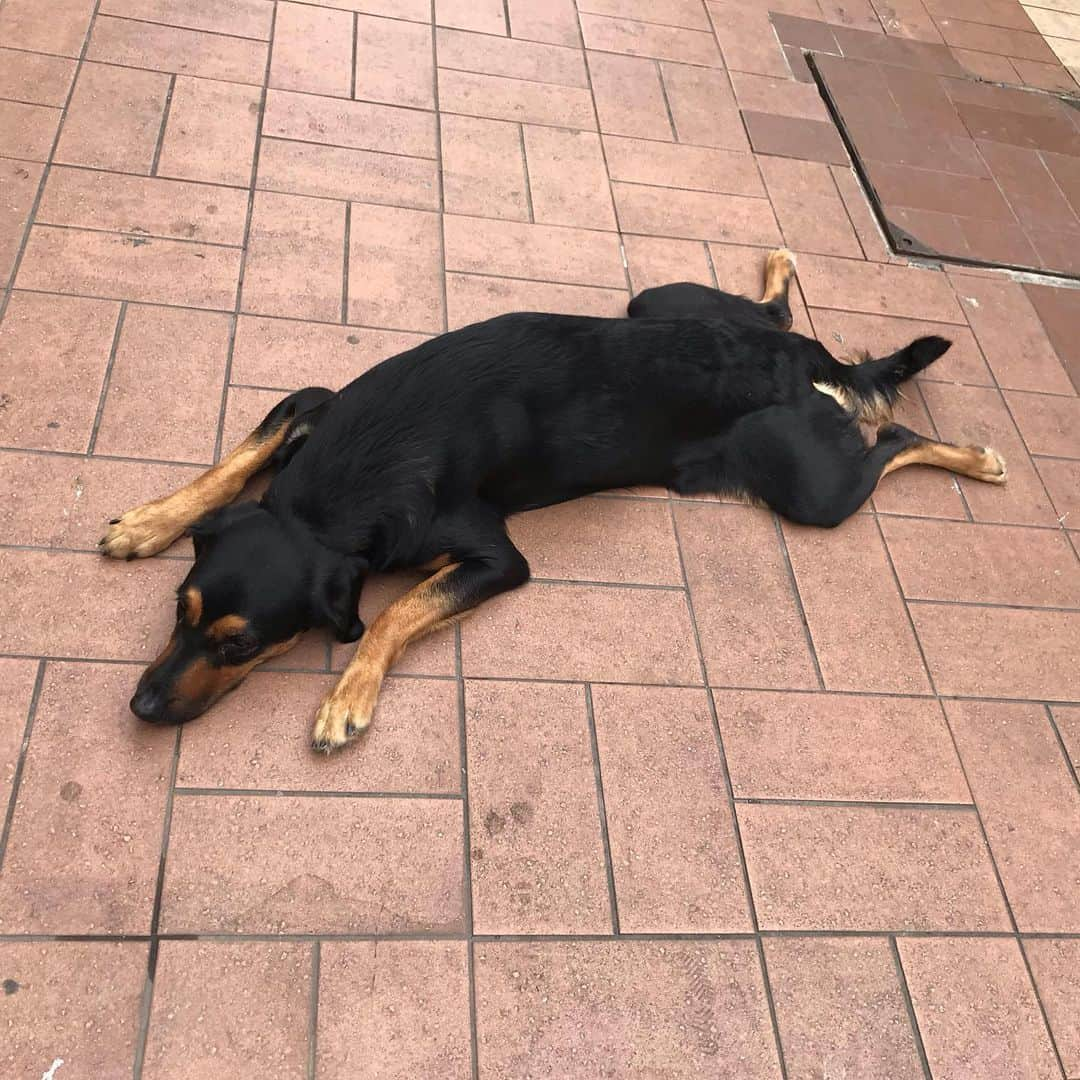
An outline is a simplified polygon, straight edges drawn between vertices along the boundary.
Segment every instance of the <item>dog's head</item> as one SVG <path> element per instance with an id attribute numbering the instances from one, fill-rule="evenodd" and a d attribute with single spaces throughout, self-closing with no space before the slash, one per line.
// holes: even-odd
<path id="1" fill-rule="evenodd" d="M 143 721 L 178 724 L 198 716 L 259 664 L 290 649 L 307 628 L 328 626 L 340 641 L 355 641 L 365 631 L 356 609 L 367 566 L 363 559 L 330 551 L 301 529 L 289 527 L 259 504 L 245 503 L 213 512 L 190 529 L 195 549 L 195 564 L 177 591 L 176 623 L 167 645 L 142 675 L 129 706 Z"/>

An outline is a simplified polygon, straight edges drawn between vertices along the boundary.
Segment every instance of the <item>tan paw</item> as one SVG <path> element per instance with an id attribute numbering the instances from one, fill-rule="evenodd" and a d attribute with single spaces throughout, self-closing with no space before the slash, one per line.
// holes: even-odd
<path id="1" fill-rule="evenodd" d="M 149 557 L 165 549 L 183 533 L 184 526 L 158 504 L 150 503 L 127 512 L 120 517 L 111 521 L 104 536 L 97 544 L 101 553 L 109 557 L 129 559 Z"/>
<path id="2" fill-rule="evenodd" d="M 312 749 L 328 754 L 345 745 L 357 735 L 361 734 L 370 726 L 379 686 L 369 686 L 362 683 L 343 680 L 323 702 L 318 711 L 312 733 Z"/>
<path id="3" fill-rule="evenodd" d="M 978 474 L 975 478 L 981 481 L 997 484 L 1004 484 L 1007 480 L 1007 470 L 1006 463 L 1002 455 L 992 448 L 982 448 L 984 463 Z"/>

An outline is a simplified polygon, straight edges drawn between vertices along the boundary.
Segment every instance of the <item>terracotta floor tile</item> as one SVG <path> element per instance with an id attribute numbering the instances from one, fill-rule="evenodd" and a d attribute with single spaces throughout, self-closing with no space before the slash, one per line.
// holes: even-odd
<path id="1" fill-rule="evenodd" d="M 7 280 L 14 267 L 44 169 L 45 164 L 15 159 L 2 159 L 0 163 L 0 280 Z"/>
<path id="2" fill-rule="evenodd" d="M 522 139 L 518 124 L 449 114 L 441 117 L 441 134 L 444 205 L 447 213 L 500 218 L 525 221 L 529 219 L 529 212 Z"/>
<path id="3" fill-rule="evenodd" d="M 1075 321 L 1080 313 L 1080 294 L 1073 290 L 1031 285 L 1026 285 L 1025 291 L 1044 326 L 1052 346 L 1069 373 L 1075 388 L 1080 392 L 1080 342 L 1074 332 Z M 1078 176 L 1078 191 L 1080 191 L 1080 176 Z"/>
<path id="4" fill-rule="evenodd" d="M 348 259 L 348 321 L 362 325 L 439 334 L 444 328 L 443 258 L 440 219 L 436 214 L 417 210 L 361 204 L 352 204 Z"/>
<path id="5" fill-rule="evenodd" d="M 248 255 L 244 269 L 242 308 L 245 312 L 335 322 L 343 321 L 345 207 L 342 203 L 290 194 L 260 191 L 255 196 L 250 228 Z"/>
<path id="6" fill-rule="evenodd" d="M 349 13 L 335 9 L 283 2 L 277 8 L 274 32 L 274 46 L 270 62 L 269 85 L 276 88 L 342 97 L 350 97 L 353 74 L 353 19 Z"/>
<path id="7" fill-rule="evenodd" d="M 941 694 L 1070 701 L 1080 699 L 1080 675 L 1072 661 L 1080 636 L 1080 612 L 993 608 L 920 603 L 911 605 L 911 614 L 937 690 Z"/>
<path id="8" fill-rule="evenodd" d="M 1044 62 L 1052 62 L 1056 56 L 1039 33 L 1026 33 L 955 19 L 941 19 L 939 25 L 945 42 L 949 45 Z"/>
<path id="9" fill-rule="evenodd" d="M 732 1063 L 737 1074 L 750 1080 L 780 1076 L 760 971 L 753 946 L 749 941 L 592 941 L 485 943 L 476 947 L 475 962 L 479 1062 L 481 1080 L 509 1080 L 526 1075 L 548 1075 L 573 1080 L 591 1080 L 617 1062 L 642 1075 L 663 1075 L 673 1080 L 687 1080 L 714 1072 L 719 1063 Z"/>
<path id="10" fill-rule="evenodd" d="M 659 65 L 675 131 L 679 142 L 746 152 L 749 148 L 747 135 L 726 73 L 719 70 L 664 61 Z"/>
<path id="11" fill-rule="evenodd" d="M 384 1080 L 403 1080 L 423 1076 L 462 1080 L 470 1076 L 469 994 L 468 964 L 465 943 L 440 941 L 384 941 L 376 942 L 324 942 L 321 947 L 316 1074 L 321 1077 L 354 1076 L 374 1068 Z"/>
<path id="12" fill-rule="evenodd" d="M 1071 383 L 1022 287 L 1016 283 L 982 278 L 955 278 L 958 297 L 986 358 L 1000 385 L 1005 388 L 1065 394 L 1073 394 Z"/>
<path id="13" fill-rule="evenodd" d="M 979 809 L 1002 881 L 1021 931 L 1072 932 L 1080 926 L 1080 872 L 1072 855 L 1080 838 L 1080 798 L 1044 708 L 1038 705 L 949 701 L 945 707 Z"/>
<path id="14" fill-rule="evenodd" d="M 3 1001 L 8 1039 L 0 1058 L 10 1077 L 37 1077 L 59 1059 L 72 1075 L 127 1075 L 132 1069 L 139 1024 L 140 1007 L 146 980 L 148 945 L 140 942 L 6 941 L 0 944 L 0 963 L 6 976 L 19 987 Z"/>
<path id="15" fill-rule="evenodd" d="M 225 79 L 231 82 L 260 83 L 266 70 L 267 42 L 149 23 L 98 14 L 85 57 L 104 64 L 115 64 L 154 71 L 172 71 L 205 79 Z"/>
<path id="16" fill-rule="evenodd" d="M 736 243 L 778 246 L 783 241 L 771 207 L 767 199 L 614 182 L 612 187 L 621 228 L 627 232 L 680 238 L 724 241 Z"/>
<path id="17" fill-rule="evenodd" d="M 181 1078 L 191 1080 L 250 1072 L 286 1077 L 301 1076 L 307 1062 L 312 945 L 306 943 L 259 941 L 162 941 L 157 963 L 143 1070 L 146 1078 Z"/>
<path id="18" fill-rule="evenodd" d="M 633 293 L 638 293 L 646 289 L 676 281 L 692 281 L 715 288 L 706 245 L 702 242 L 655 237 L 625 235 L 623 241 Z"/>
<path id="19" fill-rule="evenodd" d="M 430 210 L 437 210 L 439 200 L 436 162 L 431 160 L 355 149 L 265 138 L 260 147 L 257 186 L 262 189 L 328 198 L 386 204 Z"/>
<path id="20" fill-rule="evenodd" d="M 850 166 L 831 165 L 831 169 L 840 194 L 867 259 L 877 262 L 898 262 L 898 257 L 892 253 L 887 244 L 861 185 Z"/>
<path id="21" fill-rule="evenodd" d="M 572 502 L 525 513 L 510 519 L 508 531 L 512 539 L 529 561 L 534 577 L 624 583 L 683 585 L 682 573 L 668 505 L 664 500 L 642 499 L 583 498 Z"/>
<path id="22" fill-rule="evenodd" d="M 679 591 L 621 587 L 543 584 L 533 583 L 514 593 L 495 599 L 462 626 L 462 662 L 465 675 L 528 678 L 551 678 L 667 684 L 699 683 L 700 673 L 685 596 Z"/>
<path id="23" fill-rule="evenodd" d="M 89 60 L 123 66 L 252 84 L 262 84 L 266 68 L 267 42 L 210 33 L 99 14 L 95 21 L 86 55 Z M 279 18 L 278 27 L 281 33 L 285 21 Z"/>
<path id="24" fill-rule="evenodd" d="M 612 933 L 598 799 L 583 686 L 469 681 L 466 687 L 466 724 L 468 737 L 470 833 L 474 931 L 478 933 L 515 934 Z"/>
<path id="25" fill-rule="evenodd" d="M 432 32 L 430 27 L 401 20 L 358 15 L 353 96 L 363 99 L 422 109 L 432 109 L 434 105 L 434 65 L 432 47 Z"/>
<path id="26" fill-rule="evenodd" d="M 1025 940 L 1023 947 L 1030 965 L 1035 986 L 1045 1009 L 1050 1028 L 1067 1075 L 1080 1075 L 1080 1015 L 1077 1005 L 1080 1000 L 1080 982 L 1077 977 L 1080 967 L 1080 943 L 1074 939 Z"/>
<path id="27" fill-rule="evenodd" d="M 175 730 L 141 723 L 127 709 L 136 670 L 129 665 L 58 664 L 47 666 L 17 800 L 0 885 L 0 928 L 5 933 L 96 934 L 147 933 L 150 926 Z"/>
<path id="28" fill-rule="evenodd" d="M 589 130 L 595 130 L 596 120 L 591 97 L 587 89 L 532 82 L 499 76 L 440 69 L 439 80 L 439 107 L 446 112 L 528 123 L 545 124 Z"/>
<path id="29" fill-rule="evenodd" d="M 715 33 L 728 68 L 734 71 L 744 71 L 787 79 L 789 72 L 784 56 L 770 22 L 768 9 L 752 5 L 745 5 L 736 0 L 709 0 L 707 7 L 711 16 Z"/>
<path id="30" fill-rule="evenodd" d="M 1011 940 L 977 939 L 898 939 L 897 944 L 928 1061 L 935 1076 L 1023 1076 L 1038 1080 L 1056 1078 L 1061 1075 L 1017 942 Z"/>
<path id="31" fill-rule="evenodd" d="M 874 521 L 869 515 L 856 515 L 831 532 L 784 523 L 784 532 L 798 588 L 826 688 L 911 693 L 928 693 L 930 688 L 900 592 L 895 583 L 886 550 Z M 849 598 L 858 595 L 861 602 L 853 606 Z"/>
<path id="32" fill-rule="evenodd" d="M 269 40 L 272 25 L 272 15 L 259 0 L 102 0 L 99 10 L 107 14 L 222 34 Z"/>
<path id="33" fill-rule="evenodd" d="M 711 685 L 732 686 L 812 688 L 817 685 L 808 643 L 771 515 L 745 507 L 682 503 L 675 506 L 675 515 L 704 658 Z"/>
<path id="34" fill-rule="evenodd" d="M 322 698 L 334 687 L 335 676 L 301 673 L 260 672 L 253 675 L 209 715 L 185 728 L 177 780 L 179 786 L 270 790 L 385 791 L 454 794 L 460 791 L 457 684 L 448 680 L 390 678 L 381 693 L 373 724 L 366 736 L 343 753 L 326 758 L 310 749 L 310 729 Z"/>
<path id="35" fill-rule="evenodd" d="M 229 386 L 227 394 L 221 444 L 223 453 L 239 445 L 242 440 L 255 429 L 258 424 L 284 396 L 280 390 L 253 389 L 245 387 Z"/>
<path id="36" fill-rule="evenodd" d="M 970 329 L 946 323 L 936 323 L 884 315 L 831 310 L 826 308 L 812 308 L 811 316 L 819 338 L 834 355 L 849 358 L 863 348 L 875 357 L 885 356 L 905 346 L 920 336 L 933 335 L 946 337 L 952 344 L 947 353 L 921 374 L 920 380 L 962 383 L 983 386 L 994 386 L 993 378 Z"/>
<path id="37" fill-rule="evenodd" d="M 445 26 L 494 35 L 503 35 L 507 33 L 503 6 L 496 0 L 435 0 L 435 20 L 438 26 Z"/>
<path id="38" fill-rule="evenodd" d="M 638 19 L 668 26 L 710 31 L 711 27 L 703 6 L 696 0 L 623 0 L 582 0 L 580 7 L 581 11 L 602 15 L 621 17 L 625 19 Z"/>
<path id="39" fill-rule="evenodd" d="M 0 805 L 7 809 L 37 677 L 39 665 L 37 661 L 0 658 Z"/>
<path id="40" fill-rule="evenodd" d="M 66 103 L 68 93 L 75 75 L 76 63 L 71 59 L 4 48 L 0 48 L 0 95 L 12 101 L 62 108 Z"/>
<path id="41" fill-rule="evenodd" d="M 569 87 L 587 88 L 588 82 L 584 58 L 580 49 L 472 33 L 440 27 L 436 38 L 439 68 L 487 74 Z"/>
<path id="42" fill-rule="evenodd" d="M 921 1080 L 923 1073 L 891 950 L 884 939 L 804 938 L 766 938 L 764 949 L 788 1075 L 791 1080 L 807 1080 L 836 1073 L 869 1080 Z"/>
<path id="43" fill-rule="evenodd" d="M 158 175 L 225 184 L 245 186 L 250 182 L 261 96 L 258 89 L 237 84 L 179 76 L 175 81 L 157 168 Z"/>
<path id="44" fill-rule="evenodd" d="M 975 519 L 1023 524 L 1056 524 L 1057 517 L 1000 394 L 996 390 L 923 382 L 921 391 L 942 439 L 956 443 L 991 446 L 1004 456 L 1008 471 L 1006 485 L 991 485 L 963 478 L 959 481 Z"/>
<path id="45" fill-rule="evenodd" d="M 573 47 L 580 47 L 580 35 L 576 7 L 573 0 L 508 0 L 507 9 L 509 15 L 512 35 L 518 38 Z"/>
<path id="46" fill-rule="evenodd" d="M 605 136 L 604 143 L 608 169 L 613 180 L 660 186 L 668 186 L 731 194 L 763 197 L 766 193 L 752 155 L 746 153 L 614 136 Z"/>
<path id="47" fill-rule="evenodd" d="M 451 271 L 524 277 L 542 281 L 599 286 L 613 288 L 625 287 L 625 274 L 619 252 L 618 238 L 609 232 L 447 215 L 443 222 L 446 251 L 446 268 Z"/>
<path id="48" fill-rule="evenodd" d="M 0 506 L 0 542 L 7 544 L 76 548 L 95 551 L 106 521 L 124 510 L 165 494 L 192 480 L 201 470 L 193 467 L 108 460 L 78 456 L 9 452 L 0 454 L 0 484 L 7 494 Z M 181 541 L 168 550 L 170 554 L 190 553 L 190 543 Z"/>
<path id="49" fill-rule="evenodd" d="M 1075 768 L 1080 768 L 1080 706 L 1053 706 L 1051 710 L 1067 754 Z"/>
<path id="50" fill-rule="evenodd" d="M 457 801 L 437 800 L 290 797 L 180 796 L 174 805 L 162 911 L 164 932 L 369 933 L 434 930 L 456 931 L 462 928 L 462 811 Z"/>
<path id="51" fill-rule="evenodd" d="M 175 619 L 172 593 L 186 571 L 186 563 L 169 560 L 114 564 L 97 555 L 10 550 L 0 550 L 0 567 L 6 587 L 0 595 L 0 652 L 31 655 L 150 661 L 164 643 Z M 133 688 L 139 669 L 126 669 Z M 33 621 L 24 617 L 26 611 L 36 612 Z"/>
<path id="52" fill-rule="evenodd" d="M 613 231 L 616 226 L 609 181 L 600 137 L 594 132 L 526 125 L 523 134 L 531 199 L 535 220 L 541 223 Z"/>
<path id="53" fill-rule="evenodd" d="M 1058 531 L 1019 527 L 887 518 L 880 522 L 904 593 L 910 599 L 962 601 L 1033 606 L 1080 607 L 1080 566 L 1064 535 Z"/>
<path id="54" fill-rule="evenodd" d="M 974 811 L 951 810 L 739 804 L 737 812 L 758 919 L 762 929 L 809 930 L 1008 930 L 1008 918 Z"/>
<path id="55" fill-rule="evenodd" d="M 16 283 L 22 288 L 155 303 L 173 303 L 189 307 L 230 310 L 234 307 L 242 252 L 237 248 L 163 239 L 153 239 L 41 225 L 32 227 Z"/>
<path id="56" fill-rule="evenodd" d="M 509 312 L 534 311 L 614 317 L 624 317 L 629 296 L 626 290 L 545 283 L 531 281 L 448 273 L 446 279 L 449 329 L 453 329 Z"/>
<path id="57" fill-rule="evenodd" d="M 24 158 L 28 161 L 48 161 L 62 112 L 43 105 L 28 105 L 24 102 L 0 102 L 0 152 L 6 158 Z"/>
<path id="58" fill-rule="evenodd" d="M 90 438 L 119 313 L 119 303 L 14 292 L 0 328 L 0 353 L 6 369 L 4 407 L 0 412 L 0 442 L 7 446 L 83 452 Z"/>
<path id="59" fill-rule="evenodd" d="M 127 309 L 109 381 L 95 449 L 99 453 L 170 460 L 211 463 L 214 452 L 232 320 L 227 314 L 134 305 Z M 178 364 L 191 380 L 180 386 L 175 378 Z"/>
<path id="60" fill-rule="evenodd" d="M 963 324 L 963 314 L 947 278 L 943 274 L 921 269 L 874 264 L 819 255 L 807 255 L 799 260 L 798 271 L 799 284 L 809 306 L 904 317 L 929 321 Z"/>
<path id="61" fill-rule="evenodd" d="M 1080 519 L 1080 464 L 1074 461 L 1062 460 L 1038 459 L 1037 464 L 1038 472 L 1053 502 L 1058 520 L 1064 524 L 1071 524 Z"/>
<path id="62" fill-rule="evenodd" d="M 649 59 L 597 52 L 586 52 L 600 130 L 606 133 L 656 140 L 671 141 L 673 134 L 664 91 L 656 64 Z"/>
<path id="63" fill-rule="evenodd" d="M 1073 397 L 1060 397 L 1043 394 L 1009 391 L 1004 395 L 1009 409 L 1030 451 L 1034 454 L 1080 458 L 1080 399 Z"/>
<path id="64" fill-rule="evenodd" d="M 638 933 L 739 932 L 751 929 L 739 854 L 706 691 L 691 689 L 595 686 L 592 695 L 621 932 Z"/>
<path id="65" fill-rule="evenodd" d="M 75 57 L 79 57 L 94 11 L 94 3 L 89 0 L 60 0 L 50 7 L 49 19 L 42 20 L 40 6 L 33 0 L 13 0 L 5 5 L 0 17 L 0 37 L 10 48 Z"/>
<path id="66" fill-rule="evenodd" d="M 711 32 L 610 17 L 582 12 L 580 22 L 587 49 L 670 60 L 691 64 L 722 67 L 723 63 L 716 41 Z"/>
<path id="67" fill-rule="evenodd" d="M 312 94 L 270 90 L 267 95 L 263 132 L 267 136 L 422 157 L 435 158 L 438 152 L 433 113 L 359 101 L 350 101 Z"/>
<path id="68" fill-rule="evenodd" d="M 733 71 L 731 79 L 737 102 L 741 109 L 814 120 L 828 121 L 829 116 L 825 103 L 815 85 L 797 82 L 790 79 Z"/>
<path id="69" fill-rule="evenodd" d="M 426 335 L 242 315 L 237 322 L 231 371 L 232 382 L 257 386 L 277 386 L 290 391 L 313 385 L 340 388 L 382 360 L 417 346 L 427 339 Z"/>
<path id="70" fill-rule="evenodd" d="M 758 154 L 771 154 L 832 164 L 847 165 L 848 157 L 840 136 L 831 122 L 743 110 L 743 116 L 754 152 Z"/>
<path id="71" fill-rule="evenodd" d="M 803 252 L 812 252 L 861 258 L 862 250 L 828 166 L 820 163 L 758 155 L 757 161 L 763 173 L 771 201 L 788 247 Z"/>
<path id="72" fill-rule="evenodd" d="M 811 693 L 713 691 L 735 797 L 744 798 L 970 803 L 971 797 L 939 705 L 932 700 Z"/>

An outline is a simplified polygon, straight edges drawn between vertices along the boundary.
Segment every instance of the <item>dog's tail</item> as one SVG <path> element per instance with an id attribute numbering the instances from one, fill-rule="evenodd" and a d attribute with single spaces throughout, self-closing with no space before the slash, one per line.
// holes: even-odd
<path id="1" fill-rule="evenodd" d="M 891 419 L 892 407 L 898 397 L 901 384 L 926 368 L 950 348 L 952 342 L 939 336 L 927 336 L 918 339 L 888 356 L 878 359 L 868 358 L 859 363 L 845 364 L 831 358 L 830 370 L 820 383 L 815 380 L 815 386 L 830 394 L 865 421 L 883 423 Z"/>

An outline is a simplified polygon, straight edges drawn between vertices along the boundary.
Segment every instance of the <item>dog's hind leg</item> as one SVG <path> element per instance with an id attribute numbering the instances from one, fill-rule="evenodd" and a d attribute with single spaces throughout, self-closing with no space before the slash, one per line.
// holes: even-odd
<path id="1" fill-rule="evenodd" d="M 407 645 L 451 621 L 495 595 L 522 586 L 529 578 L 528 563 L 506 535 L 501 523 L 485 516 L 478 530 L 459 532 L 457 541 L 445 544 L 452 561 L 386 608 L 367 629 L 354 656 L 336 686 L 319 708 L 312 735 L 312 748 L 329 753 L 369 726 L 383 679 Z"/>
<path id="2" fill-rule="evenodd" d="M 795 256 L 786 249 L 776 249 L 769 254 L 766 264 L 764 289 L 760 304 L 768 316 L 780 329 L 790 330 L 793 322 L 793 318 L 789 302 L 790 283 L 795 274 Z"/>
<path id="3" fill-rule="evenodd" d="M 105 535 L 99 542 L 100 551 L 109 557 L 130 559 L 150 556 L 163 550 L 176 540 L 187 528 L 208 512 L 228 504 L 241 492 L 249 479 L 266 467 L 286 460 L 310 430 L 317 408 L 333 397 L 333 392 L 322 388 L 307 388 L 291 395 L 275 406 L 252 433 L 218 463 L 176 492 L 133 509 L 110 522 Z"/>

